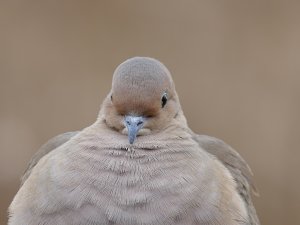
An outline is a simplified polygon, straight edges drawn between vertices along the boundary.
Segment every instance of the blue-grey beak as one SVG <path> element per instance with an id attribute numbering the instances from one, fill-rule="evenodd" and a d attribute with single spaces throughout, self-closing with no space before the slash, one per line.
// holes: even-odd
<path id="1" fill-rule="evenodd" d="M 128 131 L 128 135 L 129 143 L 132 144 L 133 144 L 139 131 L 143 126 L 145 121 L 145 118 L 141 116 L 125 116 L 124 121 L 124 123 Z"/>

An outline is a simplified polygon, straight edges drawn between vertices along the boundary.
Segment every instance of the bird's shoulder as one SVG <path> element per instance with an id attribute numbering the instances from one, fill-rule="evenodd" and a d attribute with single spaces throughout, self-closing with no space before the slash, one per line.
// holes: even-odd
<path id="1" fill-rule="evenodd" d="M 198 144 L 201 148 L 218 159 L 228 170 L 231 174 L 233 178 L 236 183 L 236 188 L 246 205 L 251 222 L 254 225 L 258 225 L 259 223 L 252 201 L 251 196 L 251 192 L 258 196 L 258 192 L 253 179 L 253 174 L 247 162 L 243 159 L 241 155 L 230 146 L 223 141 L 217 138 L 205 135 L 193 134 L 193 138 Z"/>
<path id="2" fill-rule="evenodd" d="M 54 137 L 49 140 L 43 145 L 38 149 L 38 150 L 33 156 L 28 164 L 28 165 L 22 176 L 21 181 L 21 187 L 30 175 L 33 169 L 42 158 L 49 153 L 60 146 L 67 142 L 73 137 L 80 132 L 78 131 L 71 131 L 73 132 L 68 132 L 60 134 Z"/>
<path id="3" fill-rule="evenodd" d="M 255 194 L 258 194 L 254 183 L 253 176 L 251 169 L 247 163 L 238 152 L 229 145 L 222 140 L 211 136 L 194 134 L 193 138 L 199 145 L 203 149 L 214 156 L 220 161 L 221 161 L 226 168 L 230 171 L 234 179 L 238 182 L 243 182 L 243 183 L 247 182 L 247 186 L 249 186 Z"/>

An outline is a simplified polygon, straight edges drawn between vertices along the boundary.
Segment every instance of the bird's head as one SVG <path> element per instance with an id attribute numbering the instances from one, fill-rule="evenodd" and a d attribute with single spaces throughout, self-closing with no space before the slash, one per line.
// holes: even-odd
<path id="1" fill-rule="evenodd" d="M 108 126 L 124 134 L 128 135 L 129 143 L 133 144 L 138 135 L 147 135 L 153 132 L 157 132 L 168 126 L 180 111 L 181 109 L 180 105 L 173 81 L 169 71 L 161 62 L 152 58 L 142 57 L 135 57 L 125 61 L 117 67 L 113 75 L 112 88 L 110 93 L 107 97 L 102 107 L 101 113 L 104 120 Z"/>

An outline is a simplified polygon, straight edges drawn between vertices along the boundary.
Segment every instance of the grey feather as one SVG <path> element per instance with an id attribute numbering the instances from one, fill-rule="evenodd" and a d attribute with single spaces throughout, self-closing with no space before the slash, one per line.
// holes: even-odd
<path id="1" fill-rule="evenodd" d="M 205 135 L 200 135 L 194 134 L 194 140 L 205 150 L 216 157 L 216 158 L 222 162 L 225 167 L 229 170 L 237 185 L 237 190 L 242 197 L 245 203 L 248 213 L 251 225 L 259 225 L 260 223 L 255 209 L 252 202 L 251 195 L 251 190 L 254 195 L 258 196 L 259 195 L 256 187 L 252 178 L 253 174 L 251 169 L 243 158 L 230 146 L 221 140 L 216 138 Z"/>
<path id="2" fill-rule="evenodd" d="M 28 164 L 28 165 L 22 176 L 21 181 L 21 187 L 23 184 L 27 179 L 31 173 L 32 170 L 39 161 L 39 160 L 50 152 L 68 141 L 74 136 L 80 132 L 78 131 L 74 131 L 72 132 L 67 132 L 56 136 L 47 141 L 44 145 L 42 145 L 39 149 L 33 156 Z"/>

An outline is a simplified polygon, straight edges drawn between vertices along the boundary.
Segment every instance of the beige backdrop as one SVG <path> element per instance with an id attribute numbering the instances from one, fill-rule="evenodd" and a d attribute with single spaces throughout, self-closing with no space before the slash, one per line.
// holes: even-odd
<path id="1" fill-rule="evenodd" d="M 6 210 L 18 188 L 20 176 L 32 154 L 49 138 L 62 132 L 84 128 L 95 120 L 101 102 L 110 88 L 113 70 L 121 61 L 136 55 L 154 57 L 164 62 L 173 74 L 185 113 L 192 128 L 197 132 L 219 137 L 237 149 L 252 167 L 261 197 L 254 200 L 263 225 L 293 225 L 300 224 L 299 160 L 300 70 L 300 1 L 255 0 L 247 1 L 235 0 L 221 1 L 171 0 L 155 1 L 151 0 L 79 1 L 1 0 L 0 5 L 0 178 L 0 224 L 6 224 Z"/>

